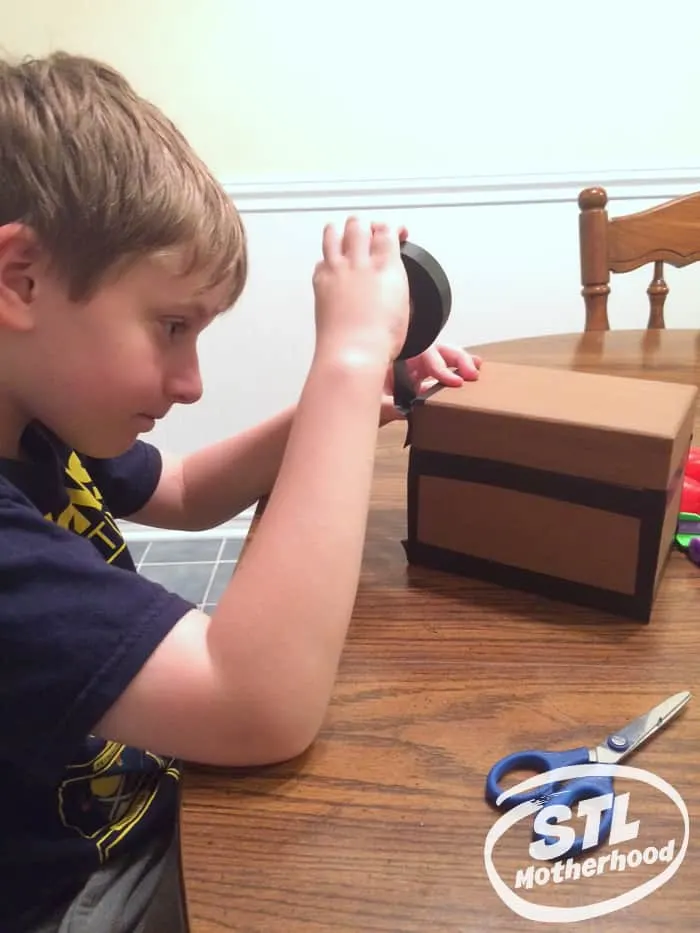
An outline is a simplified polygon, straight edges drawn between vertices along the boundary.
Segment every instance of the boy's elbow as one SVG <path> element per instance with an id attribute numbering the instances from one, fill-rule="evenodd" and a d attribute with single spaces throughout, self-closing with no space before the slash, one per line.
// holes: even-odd
<path id="1" fill-rule="evenodd" d="M 272 739 L 264 744 L 259 751 L 258 759 L 250 764 L 265 765 L 273 765 L 291 761 L 304 755 L 314 743 L 318 733 L 314 734 L 307 738 L 293 735 Z"/>
<path id="2" fill-rule="evenodd" d="M 269 764 L 292 760 L 305 754 L 315 742 L 322 728 L 324 716 L 312 711 L 292 717 L 282 715 L 267 723 L 265 749 Z"/>
<path id="3" fill-rule="evenodd" d="M 226 766 L 262 766 L 278 764 L 292 760 L 305 754 L 317 739 L 323 725 L 327 703 L 321 708 L 301 708 L 297 700 L 297 704 L 287 704 L 287 709 L 279 708 L 261 715 L 251 716 L 245 738 L 239 734 L 232 736 L 223 753 L 225 760 L 220 763 Z"/>

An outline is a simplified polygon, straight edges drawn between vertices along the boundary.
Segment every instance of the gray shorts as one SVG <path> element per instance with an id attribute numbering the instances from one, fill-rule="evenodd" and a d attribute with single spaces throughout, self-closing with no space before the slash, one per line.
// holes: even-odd
<path id="1" fill-rule="evenodd" d="M 80 893 L 66 910 L 33 928 L 31 933 L 186 933 L 187 927 L 182 892 L 178 838 L 176 833 L 172 840 L 158 840 L 151 848 L 136 859 L 132 857 L 117 859 L 92 875 Z"/>

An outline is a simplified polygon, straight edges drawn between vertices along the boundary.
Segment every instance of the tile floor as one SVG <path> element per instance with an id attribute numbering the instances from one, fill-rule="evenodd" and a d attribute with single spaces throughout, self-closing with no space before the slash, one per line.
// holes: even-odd
<path id="1" fill-rule="evenodd" d="M 245 540 L 240 538 L 174 540 L 170 541 L 126 541 L 139 572 L 150 579 L 158 582 L 194 603 L 206 612 L 210 612 L 217 604 L 230 578 Z"/>

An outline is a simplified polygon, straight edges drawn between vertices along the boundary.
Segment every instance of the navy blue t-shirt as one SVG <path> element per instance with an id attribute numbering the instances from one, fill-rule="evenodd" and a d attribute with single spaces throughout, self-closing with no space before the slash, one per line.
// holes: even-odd
<path id="1" fill-rule="evenodd" d="M 137 573 L 115 520 L 138 511 L 154 493 L 162 469 L 158 449 L 140 440 L 122 457 L 99 461 L 73 452 L 42 426 L 33 423 L 23 434 L 24 461 L 0 460 L 0 832 L 0 932 L 11 933 L 23 929 L 20 919 L 29 910 L 50 911 L 76 895 L 89 875 L 111 857 L 141 847 L 157 833 L 171 830 L 177 817 L 178 763 L 150 752 L 95 738 L 91 731 L 177 621 L 193 605 Z"/>

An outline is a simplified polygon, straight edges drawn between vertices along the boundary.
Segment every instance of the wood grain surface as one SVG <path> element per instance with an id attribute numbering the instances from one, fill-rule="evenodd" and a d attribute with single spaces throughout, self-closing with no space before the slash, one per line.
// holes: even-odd
<path id="1" fill-rule="evenodd" d="M 565 749 L 595 743 L 674 692 L 700 688 L 699 571 L 681 553 L 672 555 L 648 626 L 438 572 L 407 567 L 404 555 L 407 451 L 403 447 L 405 425 L 393 425 L 380 430 L 363 570 L 353 619 L 325 726 L 315 745 L 300 759 L 278 766 L 245 771 L 186 767 L 181 806 L 182 869 L 191 933 L 280 931 L 284 933 L 465 933 L 570 929 L 570 925 L 522 918 L 500 899 L 486 873 L 484 841 L 499 815 L 484 800 L 485 775 L 498 757 L 525 748 Z M 700 700 L 697 696 L 676 719 L 625 762 L 658 775 L 677 789 L 689 812 L 690 834 L 686 855 L 672 879 L 644 899 L 605 916 L 575 923 L 576 931 L 696 931 L 700 926 L 700 843 L 694 832 L 700 818 Z M 603 331 L 511 341 L 477 348 L 484 359 L 569 368 L 700 385 L 700 331 Z M 525 901 L 553 907 L 582 907 L 617 896 L 658 875 L 666 862 L 518 889 Z M 685 835 L 681 811 L 658 790 L 637 781 L 619 781 L 616 789 L 630 792 L 628 820 L 639 820 L 639 838 L 618 845 L 618 851 L 672 848 L 677 856 Z M 510 829 L 494 849 L 494 866 L 511 890 L 518 870 L 541 865 L 529 856 L 531 822 L 525 821 Z"/>

